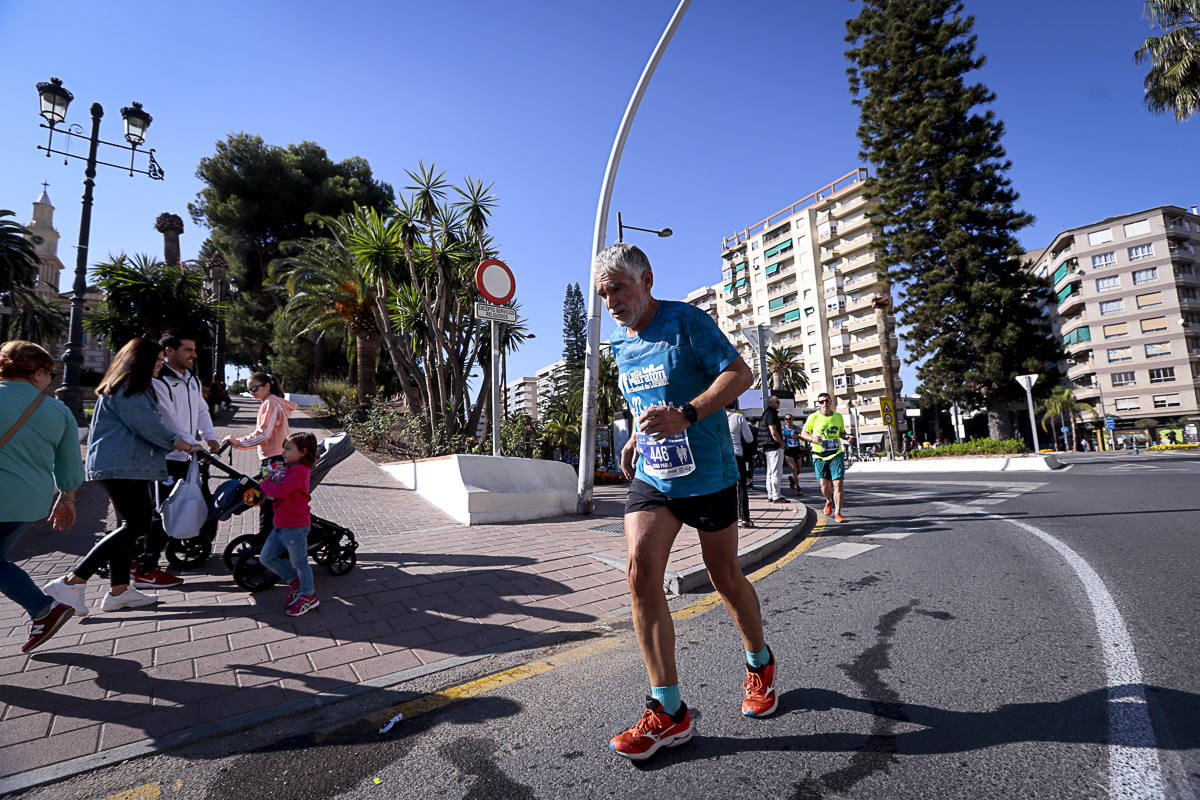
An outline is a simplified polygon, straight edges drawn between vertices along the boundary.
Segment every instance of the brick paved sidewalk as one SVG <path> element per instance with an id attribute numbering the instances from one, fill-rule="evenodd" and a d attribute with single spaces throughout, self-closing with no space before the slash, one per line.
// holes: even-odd
<path id="1" fill-rule="evenodd" d="M 593 556 L 598 553 L 619 564 L 624 548 L 619 524 L 624 487 L 598 487 L 596 515 L 585 519 L 572 516 L 521 523 L 462 527 L 397 483 L 358 452 L 336 467 L 313 494 L 314 512 L 354 530 L 360 543 L 357 568 L 338 578 L 315 566 L 320 609 L 296 620 L 284 615 L 282 587 L 252 596 L 238 590 L 219 556 L 228 538 L 257 529 L 257 512 L 251 511 L 222 524 L 213 556 L 203 568 L 187 572 L 182 590 L 162 592 L 158 607 L 73 618 L 52 640 L 30 656 L 19 655 L 28 624 L 15 603 L 0 606 L 0 793 L 29 781 L 9 776 L 90 756 L 89 766 L 178 744 L 191 732 L 214 733 L 248 723 L 250 714 L 288 713 L 300 701 L 345 694 L 463 661 L 463 657 L 512 648 L 517 641 L 558 626 L 591 624 L 628 606 L 623 572 Z M 13 555 L 40 583 L 64 573 L 115 520 L 100 487 L 87 483 L 79 495 L 79 520 L 73 531 L 54 533 L 44 524 L 32 525 Z M 743 550 L 799 521 L 792 506 L 770 506 L 757 494 L 751 509 L 760 527 L 742 532 Z M 684 528 L 668 568 L 678 570 L 700 563 L 696 531 Z M 252 429 L 255 408 L 239 398 L 233 413 L 221 420 L 220 433 Z M 258 467 L 254 451 L 238 451 L 234 468 L 251 473 Z M 316 421 L 297 411 L 291 428 L 328 434 Z M 93 579 L 87 597 L 94 604 L 107 588 Z"/>

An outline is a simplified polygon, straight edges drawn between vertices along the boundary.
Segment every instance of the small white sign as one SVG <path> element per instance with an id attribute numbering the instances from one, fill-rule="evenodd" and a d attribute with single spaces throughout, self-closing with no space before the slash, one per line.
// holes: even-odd
<path id="1" fill-rule="evenodd" d="M 475 316 L 480 319 L 493 320 L 505 323 L 514 323 L 518 321 L 518 314 L 516 310 L 511 308 L 476 302 L 475 307 Z"/>

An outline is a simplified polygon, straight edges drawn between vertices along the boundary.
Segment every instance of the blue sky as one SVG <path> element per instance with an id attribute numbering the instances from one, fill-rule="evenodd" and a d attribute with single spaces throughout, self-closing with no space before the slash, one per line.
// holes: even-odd
<path id="1" fill-rule="evenodd" d="M 50 182 L 64 263 L 73 268 L 83 163 L 43 157 L 35 83 L 55 74 L 76 96 L 67 120 L 86 125 L 91 102 L 105 105 L 102 138 L 121 140 L 120 107 L 138 99 L 155 118 L 147 138 L 168 175 L 161 183 L 102 168 L 96 186 L 91 241 L 92 262 L 116 252 L 162 252 L 152 221 L 164 210 L 184 216 L 183 255 L 192 258 L 206 235 L 188 220 L 185 207 L 199 189 L 194 167 L 231 131 L 257 132 L 273 145 L 316 140 L 336 159 L 365 156 L 378 176 L 402 191 L 418 161 L 435 162 L 455 182 L 470 174 L 494 183 L 500 203 L 491 226 L 504 258 L 517 275 L 517 296 L 537 338 L 508 360 L 510 381 L 560 357 L 561 307 L 566 281 L 586 283 L 595 210 L 609 148 L 634 84 L 675 6 L 674 0 L 543 0 L 408 2 L 217 2 L 172 4 L 61 2 L 49 5 L 0 0 L 0 203 L 26 223 L 43 180 Z M 720 238 L 762 218 L 860 165 L 856 107 L 851 104 L 845 74 L 844 20 L 856 13 L 856 2 L 775 0 L 735 3 L 694 0 L 654 78 L 627 143 L 613 199 L 610 239 L 615 239 L 615 210 L 633 225 L 675 230 L 672 239 L 637 238 L 655 265 L 657 294 L 670 298 L 719 279 Z M 977 76 L 999 95 L 994 108 L 1005 124 L 1012 181 L 1037 221 L 1021 235 L 1027 249 L 1042 247 L 1060 230 L 1119 213 L 1165 204 L 1198 203 L 1196 126 L 1149 114 L 1141 103 L 1144 71 L 1131 56 L 1149 30 L 1139 0 L 975 0 L 966 7 L 977 18 L 978 49 L 989 61 Z M 912 368 L 905 365 L 905 390 L 915 390 Z"/>

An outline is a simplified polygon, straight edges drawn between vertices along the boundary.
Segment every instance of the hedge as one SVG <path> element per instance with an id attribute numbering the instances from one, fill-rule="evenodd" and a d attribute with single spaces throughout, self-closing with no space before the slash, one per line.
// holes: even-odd
<path id="1" fill-rule="evenodd" d="M 909 458 L 929 458 L 949 456 L 980 455 L 1002 455 L 1023 454 L 1028 450 L 1023 443 L 1015 439 L 996 440 L 988 438 L 976 438 L 966 442 L 947 445 L 931 448 L 914 450 L 909 453 Z"/>

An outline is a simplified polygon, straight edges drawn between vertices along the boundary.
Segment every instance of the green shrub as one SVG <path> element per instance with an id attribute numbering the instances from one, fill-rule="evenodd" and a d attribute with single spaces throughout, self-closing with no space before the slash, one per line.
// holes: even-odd
<path id="1" fill-rule="evenodd" d="M 403 415 L 393 409 L 381 392 L 369 401 L 367 408 L 356 414 L 347 412 L 343 413 L 342 418 L 343 427 L 355 443 L 380 453 L 400 455 L 401 453 L 394 440 L 394 436 L 403 421 Z"/>
<path id="2" fill-rule="evenodd" d="M 966 442 L 912 451 L 908 457 L 913 458 L 929 458 L 945 456 L 980 455 L 1005 455 L 1022 454 L 1026 452 L 1026 447 L 1019 440 L 1013 439 L 996 440 L 988 438 L 976 438 Z"/>
<path id="3" fill-rule="evenodd" d="M 357 403 L 357 388 L 339 380 L 326 379 L 318 382 L 315 387 L 316 393 L 321 399 L 328 413 L 340 417 L 346 415 L 354 409 Z"/>

